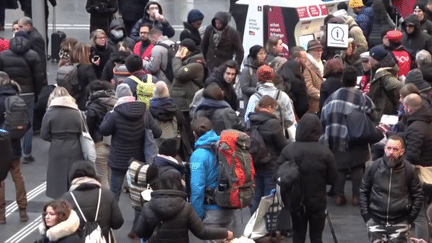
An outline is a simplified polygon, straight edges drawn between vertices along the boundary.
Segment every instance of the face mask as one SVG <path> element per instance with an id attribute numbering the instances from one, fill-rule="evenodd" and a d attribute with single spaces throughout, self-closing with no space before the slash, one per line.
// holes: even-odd
<path id="1" fill-rule="evenodd" d="M 119 39 L 123 37 L 124 35 L 123 30 L 111 30 L 110 33 L 117 39 Z"/>

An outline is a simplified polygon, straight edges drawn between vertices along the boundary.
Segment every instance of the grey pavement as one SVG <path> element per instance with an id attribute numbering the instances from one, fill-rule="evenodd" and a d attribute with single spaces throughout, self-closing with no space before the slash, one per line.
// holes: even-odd
<path id="1" fill-rule="evenodd" d="M 0 225 L 0 242 L 31 242 L 40 237 L 37 227 L 40 222 L 41 212 L 43 205 L 51 200 L 45 196 L 44 185 L 48 160 L 48 154 L 49 143 L 35 136 L 33 142 L 33 152 L 36 162 L 21 166 L 25 181 L 29 200 L 28 209 L 30 220 L 25 223 L 19 222 L 18 212 L 14 203 L 15 196 L 14 185 L 10 176 L 6 180 L 7 218 L 7 225 Z M 358 207 L 348 205 L 341 207 L 336 207 L 329 197 L 328 209 L 339 242 L 367 242 L 366 228 L 360 216 Z M 87 42 L 89 37 L 89 17 L 84 8 L 86 0 L 70 0 L 68 1 L 58 1 L 57 14 L 58 29 L 64 31 L 68 37 L 74 37 L 83 42 Z M 229 0 L 195 0 L 180 1 L 168 0 L 161 1 L 166 16 L 177 29 L 181 29 L 182 21 L 187 15 L 188 9 L 195 8 L 199 9 L 205 14 L 204 25 L 208 24 L 216 11 L 228 11 Z M 140 242 L 127 239 L 127 233 L 131 230 L 134 213 L 127 194 L 123 193 L 119 203 L 125 222 L 123 226 L 115 232 L 119 242 Z M 236 236 L 240 236 L 250 216 L 249 209 L 237 210 L 235 221 L 233 226 Z M 0 32 L 0 36 L 10 38 L 12 35 L 10 23 L 23 16 L 21 10 L 6 10 L 6 30 Z M 54 81 L 57 69 L 57 63 L 48 62 L 48 80 L 51 85 Z M 323 236 L 325 242 L 333 242 L 327 223 Z M 52 33 L 51 18 L 50 16 L 48 35 Z M 190 242 L 195 243 L 200 241 L 191 235 Z M 346 191 L 351 187 L 349 181 Z M 181 31 L 176 30 L 177 37 Z M 351 198 L 350 193 L 346 197 Z M 286 242 L 292 242 L 289 238 Z"/>

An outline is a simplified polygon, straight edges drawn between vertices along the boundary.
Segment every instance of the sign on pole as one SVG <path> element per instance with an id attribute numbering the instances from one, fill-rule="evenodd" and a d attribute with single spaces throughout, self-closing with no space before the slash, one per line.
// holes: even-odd
<path id="1" fill-rule="evenodd" d="M 338 24 L 328 23 L 327 26 L 327 47 L 340 48 L 348 48 L 348 40 L 349 32 L 348 25 L 346 24 Z"/>

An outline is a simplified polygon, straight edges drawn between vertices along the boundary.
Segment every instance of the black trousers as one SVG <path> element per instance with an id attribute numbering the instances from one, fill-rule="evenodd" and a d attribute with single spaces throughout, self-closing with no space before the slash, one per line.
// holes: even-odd
<path id="1" fill-rule="evenodd" d="M 325 213 L 325 209 L 314 209 L 306 208 L 304 213 L 301 215 L 292 214 L 293 238 L 293 243 L 304 243 L 306 238 L 307 228 L 309 224 L 309 237 L 311 243 L 322 243 L 322 233 L 324 229 L 326 216 Z"/>

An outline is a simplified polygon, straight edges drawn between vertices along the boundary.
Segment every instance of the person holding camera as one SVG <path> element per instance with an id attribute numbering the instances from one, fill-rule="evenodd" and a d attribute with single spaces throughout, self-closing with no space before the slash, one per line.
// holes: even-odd
<path id="1" fill-rule="evenodd" d="M 106 32 L 108 32 L 111 21 L 113 18 L 114 13 L 116 13 L 118 9 L 117 6 L 117 0 L 87 0 L 86 9 L 87 12 L 90 13 L 90 34 L 97 29 L 102 29 Z"/>

